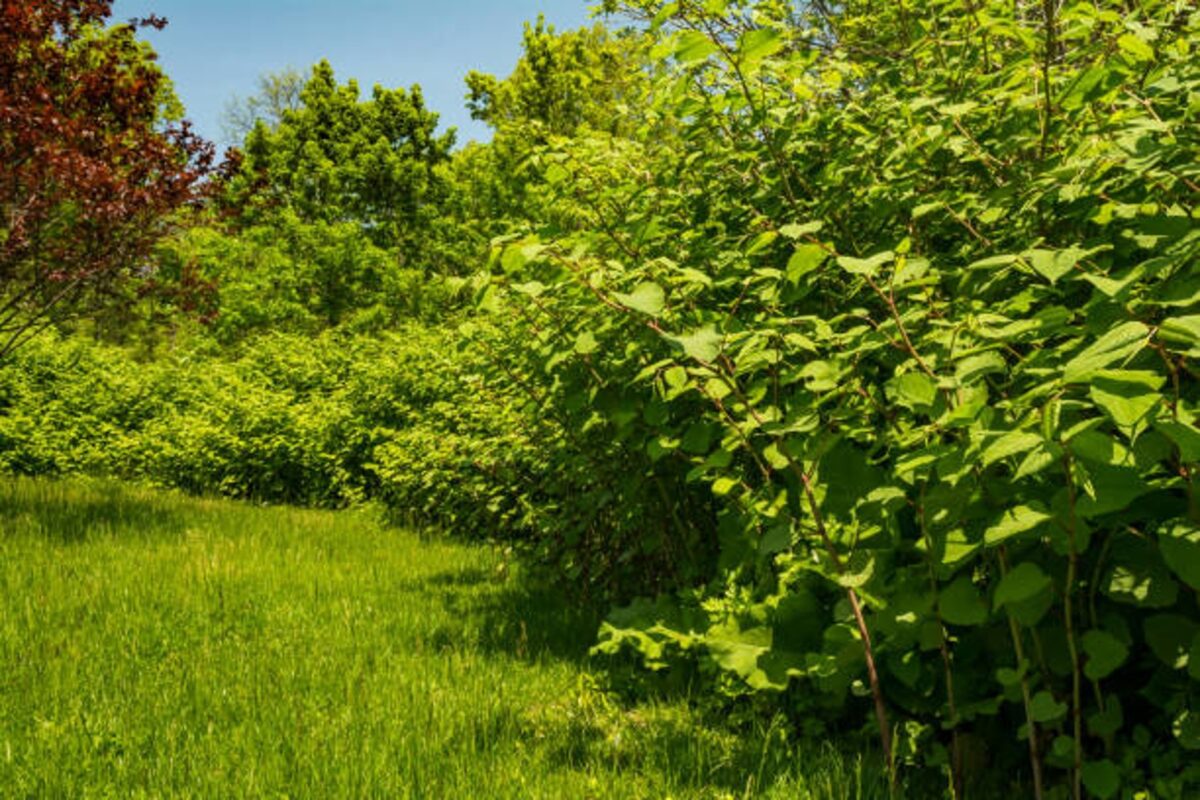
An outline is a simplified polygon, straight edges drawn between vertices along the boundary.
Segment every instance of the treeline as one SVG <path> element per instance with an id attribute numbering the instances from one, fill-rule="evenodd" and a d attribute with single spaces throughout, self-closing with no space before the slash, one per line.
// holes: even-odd
<path id="1" fill-rule="evenodd" d="M 1200 510 L 1196 498 L 1200 270 L 1200 15 L 1191 4 L 1159 0 L 1041 3 L 959 0 L 889 4 L 625 0 L 604 3 L 614 27 L 558 33 L 540 24 L 526 28 L 523 57 L 511 77 L 468 76 L 470 109 L 494 128 L 493 142 L 455 150 L 416 89 L 360 91 L 318 64 L 293 107 L 254 126 L 217 192 L 156 250 L 155 290 L 86 326 L 104 340 L 137 339 L 145 364 L 112 346 L 43 338 L 0 373 L 0 460 L 16 472 L 104 471 L 252 498 L 337 505 L 377 497 L 405 519 L 512 542 L 581 596 L 613 605 L 595 652 L 643 668 L 644 685 L 687 679 L 723 712 L 783 714 L 798 734 L 864 733 L 912 794 L 971 795 L 970 778 L 1035 797 L 1186 797 L 1200 788 Z"/>

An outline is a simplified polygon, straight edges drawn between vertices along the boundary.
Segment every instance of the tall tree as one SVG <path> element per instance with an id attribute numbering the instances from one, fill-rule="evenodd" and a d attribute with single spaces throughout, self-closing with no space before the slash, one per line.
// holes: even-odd
<path id="1" fill-rule="evenodd" d="M 385 248 L 400 247 L 402 259 L 411 262 L 419 257 L 422 232 L 437 215 L 436 204 L 443 190 L 436 168 L 447 160 L 455 138 L 454 130 L 438 135 L 438 115 L 427 109 L 420 87 L 394 90 L 375 85 L 369 100 L 362 100 L 356 80 L 339 85 L 327 60 L 316 64 L 300 95 L 300 107 L 285 113 L 274 129 L 260 121 L 245 140 L 245 166 L 234 190 L 253 198 L 247 221 L 258 221 L 279 208 L 290 209 L 302 222 L 358 222 L 374 244 Z"/>
<path id="2" fill-rule="evenodd" d="M 234 97 L 226 104 L 222 120 L 225 135 L 232 141 L 244 141 L 260 120 L 273 129 L 283 122 L 285 114 L 298 110 L 301 106 L 301 95 L 307 80 L 302 72 L 292 67 L 288 67 L 282 70 L 265 73 L 259 77 L 256 92 L 248 97 Z"/>
<path id="3" fill-rule="evenodd" d="M 212 147 L 192 133 L 187 123 L 164 125 L 164 103 L 170 87 L 147 45 L 136 38 L 138 27 L 163 27 L 166 21 L 156 17 L 105 29 L 112 0 L 0 0 L 0 211 L 0 358 L 53 321 L 92 309 L 124 281 L 149 270 L 145 257 L 172 212 L 194 199 L 213 158 Z"/>
<path id="4" fill-rule="evenodd" d="M 496 129 L 517 124 L 533 124 L 549 135 L 573 135 L 582 127 L 618 135 L 630 135 L 642 120 L 650 73 L 645 36 L 635 31 L 611 32 L 600 25 L 559 33 L 541 17 L 534 23 L 526 23 L 522 41 L 523 53 L 511 75 L 502 80 L 488 74 L 471 71 L 466 78 L 468 108 L 473 116 Z"/>

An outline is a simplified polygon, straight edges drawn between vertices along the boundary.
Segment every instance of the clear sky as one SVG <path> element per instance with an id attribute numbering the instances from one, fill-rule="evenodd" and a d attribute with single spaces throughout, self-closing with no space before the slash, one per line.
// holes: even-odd
<path id="1" fill-rule="evenodd" d="M 489 138 L 486 127 L 470 118 L 464 106 L 464 75 L 471 69 L 507 76 L 519 56 L 522 24 L 541 13 L 560 30 L 588 24 L 590 0 L 115 0 L 113 21 L 155 13 L 171 22 L 162 33 L 147 28 L 141 35 L 152 43 L 199 133 L 224 145 L 220 115 L 231 96 L 252 94 L 259 74 L 292 66 L 305 71 L 320 58 L 329 59 L 340 82 L 355 77 L 365 94 L 376 83 L 391 87 L 421 84 L 428 106 L 441 114 L 442 127 L 457 126 L 460 141 Z"/>

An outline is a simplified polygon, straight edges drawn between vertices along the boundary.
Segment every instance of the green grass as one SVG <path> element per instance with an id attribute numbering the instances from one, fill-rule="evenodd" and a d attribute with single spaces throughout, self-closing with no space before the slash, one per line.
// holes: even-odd
<path id="1" fill-rule="evenodd" d="M 744 797 L 845 798 L 882 795 L 872 769 L 830 751 L 800 752 L 771 737 L 739 735 L 706 725 L 680 701 L 621 707 L 598 690 L 585 660 L 596 622 L 507 574 L 495 552 L 385 528 L 366 512 L 328 513 L 200 500 L 105 483 L 0 480 L 0 797 L 284 797 L 573 798 Z"/>

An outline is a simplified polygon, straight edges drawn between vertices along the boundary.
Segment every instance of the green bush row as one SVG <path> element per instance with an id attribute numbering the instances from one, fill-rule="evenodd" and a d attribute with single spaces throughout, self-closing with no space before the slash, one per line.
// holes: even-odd
<path id="1" fill-rule="evenodd" d="M 282 334 L 259 337 L 239 353 L 217 354 L 203 338 L 155 360 L 138 361 L 125 349 L 76 338 L 43 337 L 27 347 L 0 371 L 0 464 L 10 472 L 29 474 L 95 473 L 142 479 L 191 491 L 264 501 L 340 506 L 374 495 L 388 460 L 376 461 L 376 448 L 392 441 L 418 417 L 427 422 L 426 408 L 456 392 L 457 371 L 432 368 L 428 356 L 446 343 L 434 333 L 417 328 L 378 338 L 331 333 L 316 337 Z"/>
<path id="2" fill-rule="evenodd" d="M 268 502 L 334 507 L 377 500 L 396 521 L 518 544 L 550 570 L 589 595 L 598 587 L 646 588 L 644 575 L 663 577 L 662 564 L 614 557 L 610 538 L 619 527 L 631 542 L 644 534 L 641 517 L 598 502 L 595 488 L 626 468 L 606 454 L 601 430 L 582 454 L 522 396 L 492 389 L 483 380 L 488 351 L 469 348 L 455 327 L 410 324 L 375 336 L 335 328 L 315 336 L 298 332 L 249 336 L 236 347 L 217 346 L 211 330 L 184 337 L 171 352 L 143 360 L 136 351 L 78 336 L 42 336 L 0 367 L 0 471 L 28 475 L 103 474 L 206 494 Z"/>
<path id="3" fill-rule="evenodd" d="M 632 655 L 653 671 L 697 664 L 716 694 L 768 699 L 800 718 L 872 730 L 892 769 L 930 776 L 961 796 L 968 772 L 1000 771 L 1034 797 L 1188 796 L 1200 781 L 1200 502 L 1200 389 L 1193 360 L 1200 351 L 1200 16 L 1191 4 L 947 2 L 819 4 L 639 1 L 608 4 L 647 24 L 663 76 L 639 103 L 680 127 L 639 137 L 583 132 L 549 140 L 527 160 L 542 171 L 531 233 L 500 242 L 478 308 L 507 338 L 479 337 L 494 353 L 490 383 L 536 400 L 564 438 L 563 463 L 591 454 L 623 465 L 621 474 L 598 472 L 593 500 L 639 516 L 640 537 L 610 523 L 599 532 L 609 559 L 643 561 L 686 541 L 674 592 L 637 601 L 611 615 L 596 651 Z M 657 503 L 642 494 L 654 482 L 668 487 Z"/>

